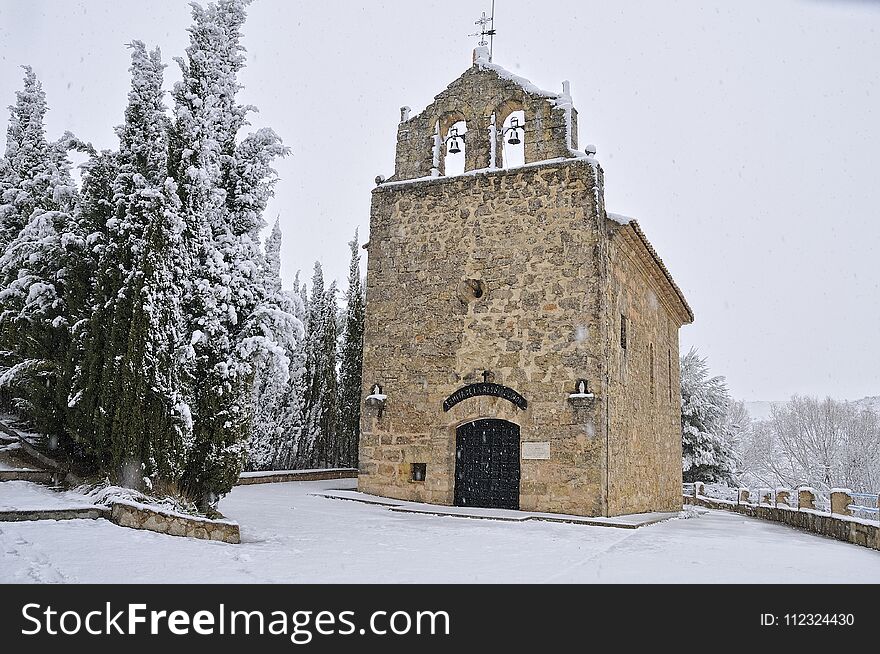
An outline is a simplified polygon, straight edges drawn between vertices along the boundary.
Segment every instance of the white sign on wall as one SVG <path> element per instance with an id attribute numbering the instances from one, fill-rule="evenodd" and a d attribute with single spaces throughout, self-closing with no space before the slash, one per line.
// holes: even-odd
<path id="1" fill-rule="evenodd" d="M 549 440 L 544 442 L 523 442 L 521 456 L 523 460 L 546 460 L 550 459 L 550 444 Z"/>

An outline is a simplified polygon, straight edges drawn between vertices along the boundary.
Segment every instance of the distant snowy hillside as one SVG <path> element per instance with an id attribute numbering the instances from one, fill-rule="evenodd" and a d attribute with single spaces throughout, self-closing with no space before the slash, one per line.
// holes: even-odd
<path id="1" fill-rule="evenodd" d="M 752 420 L 765 420 L 771 417 L 772 407 L 784 405 L 787 401 L 745 401 L 744 405 Z M 862 408 L 869 408 L 876 412 L 880 413 L 880 396 L 870 396 L 855 400 L 851 403 Z"/>

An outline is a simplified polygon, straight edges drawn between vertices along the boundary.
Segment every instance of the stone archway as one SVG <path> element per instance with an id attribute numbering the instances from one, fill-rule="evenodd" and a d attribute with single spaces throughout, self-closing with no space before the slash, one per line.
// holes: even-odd
<path id="1" fill-rule="evenodd" d="M 519 509 L 520 469 L 520 428 L 517 424 L 500 419 L 484 418 L 462 424 L 456 430 L 455 471 L 454 506 L 494 508 Z"/>

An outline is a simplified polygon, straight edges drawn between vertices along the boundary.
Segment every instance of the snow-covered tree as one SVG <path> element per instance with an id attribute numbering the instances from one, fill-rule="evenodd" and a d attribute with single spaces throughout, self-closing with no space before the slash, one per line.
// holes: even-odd
<path id="1" fill-rule="evenodd" d="M 303 327 L 303 336 L 299 340 L 291 356 L 289 380 L 281 403 L 282 413 L 279 422 L 281 429 L 279 446 L 272 465 L 273 469 L 291 469 L 298 465 L 302 459 L 299 455 L 300 448 L 304 446 L 304 401 L 306 378 L 306 331 L 308 303 L 305 294 L 305 285 L 301 285 L 297 271 L 292 290 L 285 293 L 290 301 L 294 315 Z"/>
<path id="2" fill-rule="evenodd" d="M 831 399 L 795 396 L 782 406 L 774 406 L 769 420 L 756 422 L 744 447 L 744 467 L 749 478 L 766 485 L 784 485 L 790 487 L 808 485 L 826 494 L 834 487 L 848 487 L 858 492 L 876 492 L 880 486 L 880 417 L 870 408 Z"/>
<path id="3" fill-rule="evenodd" d="M 724 376 L 710 377 L 707 361 L 692 348 L 681 360 L 681 407 L 683 478 L 686 482 L 700 481 L 707 482 L 735 482 L 736 456 L 728 441 L 725 431 L 725 418 L 730 406 L 730 399 Z"/>
<path id="4" fill-rule="evenodd" d="M 69 163 L 65 166 L 66 157 L 58 157 L 58 150 L 50 145 L 45 134 L 44 121 L 47 110 L 46 98 L 41 84 L 30 67 L 23 66 L 25 72 L 23 88 L 16 93 L 16 103 L 9 107 L 10 115 L 7 131 L 6 149 L 3 163 L 0 167 L 0 250 L 5 250 L 27 224 L 35 210 L 54 211 L 68 210 L 73 186 L 69 176 Z"/>
<path id="5" fill-rule="evenodd" d="M 340 357 L 339 410 L 339 427 L 337 465 L 356 467 L 358 462 L 358 446 L 360 431 L 363 338 L 365 305 L 360 269 L 360 257 L 357 230 L 353 239 L 350 243 L 351 255 L 342 342 Z"/>
<path id="6" fill-rule="evenodd" d="M 76 271 L 76 284 L 68 294 L 71 315 L 71 343 L 65 373 L 65 380 L 68 435 L 79 441 L 76 447 L 78 457 L 93 459 L 81 462 L 87 466 L 96 465 L 90 439 L 87 435 L 83 441 L 80 431 L 85 418 L 82 412 L 91 401 L 93 407 L 98 388 L 84 386 L 85 379 L 97 379 L 104 362 L 96 356 L 102 351 L 94 340 L 105 337 L 106 299 L 100 299 L 98 291 L 100 261 L 106 260 L 108 243 L 115 247 L 115 241 L 109 239 L 115 211 L 113 198 L 118 169 L 117 152 L 103 151 L 94 155 L 81 167 L 82 175 L 81 197 L 75 216 L 78 231 L 82 236 L 75 263 Z"/>
<path id="7" fill-rule="evenodd" d="M 267 297 L 262 277 L 263 258 L 258 235 L 263 226 L 262 214 L 276 178 L 269 162 L 286 151 L 273 131 L 264 129 L 238 143 L 237 136 L 251 108 L 235 101 L 241 87 L 236 78 L 245 64 L 240 34 L 249 0 L 221 0 L 203 7 L 192 5 L 193 20 L 186 57 L 178 59 L 183 79 L 174 86 L 174 121 L 171 140 L 171 171 L 178 185 L 184 221 L 184 243 L 189 265 L 189 281 L 186 288 L 185 311 L 189 318 L 193 359 L 193 443 L 182 480 L 185 490 L 202 504 L 210 503 L 233 486 L 244 459 L 247 432 L 251 422 L 250 390 L 267 341 L 260 338 L 260 309 Z"/>
<path id="8" fill-rule="evenodd" d="M 184 278 L 181 244 L 182 225 L 176 186 L 168 176 L 168 122 L 162 88 L 164 67 L 158 49 L 148 53 L 142 41 L 132 44 L 132 81 L 123 125 L 116 129 L 121 143 L 119 153 L 113 158 L 115 175 L 110 189 L 94 188 L 98 192 L 109 190 L 110 214 L 100 248 L 90 317 L 79 330 L 77 344 L 81 360 L 69 399 L 72 431 L 100 468 L 109 471 L 117 482 L 132 486 L 175 483 L 180 476 L 190 428 L 189 409 L 184 397 L 181 361 L 185 336 L 181 311 L 180 287 Z M 95 197 L 93 211 L 100 216 L 105 205 Z"/>
<path id="9" fill-rule="evenodd" d="M 252 389 L 252 404 L 253 408 L 248 445 L 248 468 L 260 470 L 274 468 L 285 456 L 287 439 L 297 437 L 301 427 L 301 404 L 296 376 L 300 374 L 298 356 L 304 335 L 304 329 L 293 297 L 283 292 L 280 274 L 280 252 L 282 233 L 277 219 L 265 246 L 265 269 L 264 274 L 266 298 L 257 310 L 254 321 L 260 328 L 250 344 L 258 355 Z"/>
<path id="10" fill-rule="evenodd" d="M 47 110 L 45 94 L 33 71 L 25 66 L 24 87 L 16 95 L 16 103 L 12 106 L 0 181 L 0 240 L 4 248 L 0 260 L 0 384 L 18 409 L 33 421 L 43 433 L 58 435 L 64 428 L 63 390 L 58 387 L 69 349 L 70 317 L 66 300 L 71 277 L 71 247 L 75 252 L 80 240 L 73 217 L 78 195 L 71 177 L 67 148 L 80 145 L 67 133 L 58 143 L 50 144 L 45 137 L 44 117 Z"/>
<path id="11" fill-rule="evenodd" d="M 337 326 L 336 283 L 325 289 L 322 266 L 316 261 L 312 283 L 307 325 L 304 396 L 303 412 L 304 416 L 303 438 L 297 450 L 297 467 L 325 467 L 334 464 L 334 446 L 338 431 Z"/>

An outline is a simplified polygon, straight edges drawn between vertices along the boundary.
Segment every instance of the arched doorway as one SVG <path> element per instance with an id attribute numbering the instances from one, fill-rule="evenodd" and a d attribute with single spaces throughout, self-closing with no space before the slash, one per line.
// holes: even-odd
<path id="1" fill-rule="evenodd" d="M 456 431 L 456 450 L 454 504 L 458 506 L 519 509 L 520 465 L 520 427 L 515 424 L 501 419 L 480 419 L 460 425 Z"/>

